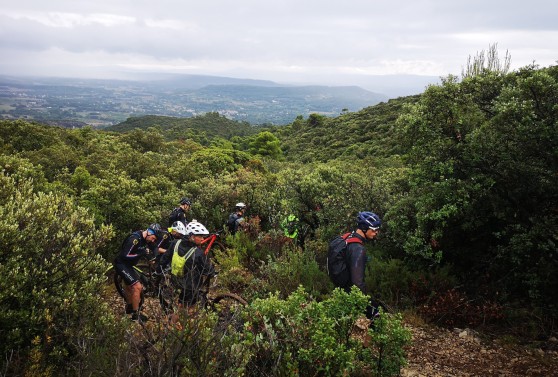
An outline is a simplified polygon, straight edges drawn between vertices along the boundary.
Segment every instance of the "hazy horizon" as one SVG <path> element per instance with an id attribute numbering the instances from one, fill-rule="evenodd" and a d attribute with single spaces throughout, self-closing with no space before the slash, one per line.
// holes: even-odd
<path id="1" fill-rule="evenodd" d="M 516 0 L 473 1 L 457 3 L 436 0 L 423 0 L 412 3 L 400 0 L 381 1 L 348 0 L 342 3 L 331 0 L 284 1 L 276 3 L 261 2 L 255 0 L 192 2 L 165 0 L 151 3 L 126 0 L 114 1 L 77 2 L 72 0 L 23 0 L 16 2 L 4 1 L 0 10 L 0 73 L 15 76 L 49 76 L 103 79 L 117 79 L 149 72 L 159 72 L 246 78 L 295 84 L 358 85 L 368 90 L 378 76 L 393 75 L 436 78 L 460 74 L 468 58 L 496 43 L 501 57 L 509 50 L 512 70 L 534 63 L 544 67 L 555 64 L 558 57 L 558 3 L 534 0 L 527 5 Z"/>

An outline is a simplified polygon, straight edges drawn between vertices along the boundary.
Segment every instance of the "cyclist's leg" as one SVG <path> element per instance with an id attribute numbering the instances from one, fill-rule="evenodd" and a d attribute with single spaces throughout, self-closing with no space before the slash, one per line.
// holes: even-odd
<path id="1" fill-rule="evenodd" d="M 130 310 L 132 315 L 137 314 L 140 308 L 141 300 L 141 296 L 143 287 L 139 279 L 139 275 L 132 266 L 120 263 L 115 263 L 115 269 L 122 278 L 125 284 L 124 291 L 124 297 L 127 303 L 131 306 Z"/>

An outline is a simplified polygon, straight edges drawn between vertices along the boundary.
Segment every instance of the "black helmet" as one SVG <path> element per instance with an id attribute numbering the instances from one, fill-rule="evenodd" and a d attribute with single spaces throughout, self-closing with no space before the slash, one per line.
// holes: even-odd
<path id="1" fill-rule="evenodd" d="M 150 224 L 147 230 L 148 232 L 156 235 L 159 236 L 162 230 L 161 225 L 157 223 L 152 223 L 154 224 Z"/>
<path id="2" fill-rule="evenodd" d="M 192 203 L 190 199 L 185 197 L 183 197 L 180 201 L 180 205 L 187 205 L 191 206 Z"/>

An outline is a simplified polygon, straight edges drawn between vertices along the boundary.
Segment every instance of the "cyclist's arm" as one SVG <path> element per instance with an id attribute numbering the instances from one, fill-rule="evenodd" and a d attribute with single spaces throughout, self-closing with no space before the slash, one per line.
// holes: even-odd
<path id="1" fill-rule="evenodd" d="M 173 254 L 173 248 L 169 246 L 169 247 L 166 252 L 162 254 L 160 260 L 159 264 L 162 266 L 166 266 L 169 265 L 172 260 Z"/>
<path id="2" fill-rule="evenodd" d="M 352 284 L 358 287 L 362 292 L 366 294 L 366 288 L 364 280 L 366 259 L 366 251 L 364 247 L 359 244 L 353 243 L 348 246 L 348 250 L 350 261 L 350 265 L 349 265 Z"/>

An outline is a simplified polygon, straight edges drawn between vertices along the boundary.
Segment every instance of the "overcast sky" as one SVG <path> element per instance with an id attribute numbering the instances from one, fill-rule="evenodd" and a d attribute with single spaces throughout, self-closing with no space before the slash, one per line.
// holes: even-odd
<path id="1" fill-rule="evenodd" d="M 123 72 L 170 72 L 266 79 L 282 82 L 315 82 L 340 84 L 344 77 L 360 75 L 411 74 L 436 76 L 459 75 L 469 57 L 497 42 L 501 59 L 509 50 L 513 70 L 534 62 L 542 66 L 554 65 L 558 59 L 558 1 L 546 0 L 518 1 L 385 0 L 71 0 L 0 0 L 0 75 L 50 75 L 76 77 L 116 78 Z"/>

